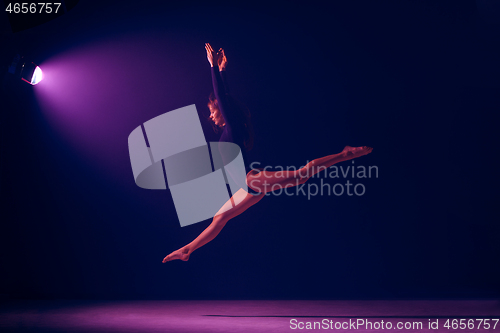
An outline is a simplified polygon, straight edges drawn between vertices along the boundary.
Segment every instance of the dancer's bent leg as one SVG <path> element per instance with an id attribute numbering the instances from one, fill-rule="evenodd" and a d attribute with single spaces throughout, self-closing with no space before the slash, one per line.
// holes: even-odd
<path id="1" fill-rule="evenodd" d="M 162 262 L 164 263 L 168 261 L 179 259 L 184 261 L 188 260 L 191 253 L 195 250 L 209 242 L 216 237 L 229 220 L 239 215 L 258 202 L 264 197 L 264 194 L 254 195 L 250 194 L 241 188 L 224 205 L 215 215 L 212 222 L 197 238 L 187 245 L 173 252 L 164 258 Z M 236 202 L 236 205 L 232 204 Z"/>

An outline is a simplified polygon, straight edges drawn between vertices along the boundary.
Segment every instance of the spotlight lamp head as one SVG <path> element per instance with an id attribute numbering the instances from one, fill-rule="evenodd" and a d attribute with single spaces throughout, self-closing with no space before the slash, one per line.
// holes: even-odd
<path id="1" fill-rule="evenodd" d="M 22 57 L 20 55 L 16 55 L 14 58 L 12 63 L 8 71 L 13 74 L 17 77 L 19 77 L 24 81 L 32 85 L 36 85 L 43 79 L 43 75 L 42 71 L 39 66 L 32 62 L 26 60 Z"/>
<path id="2" fill-rule="evenodd" d="M 21 74 L 21 79 L 26 82 L 32 84 L 30 85 L 35 85 L 40 82 L 43 78 L 43 75 L 41 70 L 39 66 L 38 66 L 32 62 L 30 63 L 25 63 L 22 65 Z"/>

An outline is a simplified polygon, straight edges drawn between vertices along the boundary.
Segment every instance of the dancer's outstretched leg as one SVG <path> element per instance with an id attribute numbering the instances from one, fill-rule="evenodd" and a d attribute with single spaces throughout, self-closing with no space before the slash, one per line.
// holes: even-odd
<path id="1" fill-rule="evenodd" d="M 344 161 L 363 156 L 372 152 L 373 148 L 365 146 L 361 147 L 354 147 L 346 146 L 341 153 L 331 155 L 316 159 L 308 163 L 307 165 L 300 169 L 291 171 L 259 171 L 254 170 L 248 173 L 246 181 L 248 186 L 258 192 L 265 193 L 283 188 L 296 186 L 304 183 L 315 174 L 322 171 L 335 164 Z"/>
<path id="2" fill-rule="evenodd" d="M 354 147 L 346 146 L 341 153 L 328 156 L 316 159 L 310 162 L 304 167 L 295 171 L 280 171 L 276 172 L 264 171 L 258 172 L 254 170 L 250 171 L 247 175 L 247 182 L 248 186 L 261 193 L 257 195 L 252 195 L 242 189 L 236 192 L 230 200 L 228 200 L 215 216 L 211 224 L 193 241 L 187 245 L 171 253 L 163 259 L 163 263 L 173 260 L 179 259 L 184 261 L 188 260 L 191 253 L 198 248 L 204 245 L 216 237 L 228 221 L 235 216 L 239 215 L 262 199 L 267 192 L 275 190 L 280 187 L 293 187 L 302 184 L 315 174 L 337 163 L 359 157 L 367 154 L 371 152 L 373 148 L 367 147 Z M 278 184 L 278 188 L 272 188 Z"/>
<path id="3" fill-rule="evenodd" d="M 191 253 L 195 250 L 209 242 L 216 237 L 229 220 L 239 215 L 258 202 L 264 197 L 264 194 L 254 195 L 250 194 L 241 188 L 232 196 L 216 214 L 212 222 L 197 238 L 187 245 L 173 252 L 164 258 L 162 262 L 164 263 L 168 261 L 179 259 L 184 261 L 188 260 Z"/>

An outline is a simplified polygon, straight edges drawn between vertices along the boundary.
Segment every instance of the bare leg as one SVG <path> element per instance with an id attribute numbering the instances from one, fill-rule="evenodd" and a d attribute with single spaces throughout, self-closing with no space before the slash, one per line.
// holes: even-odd
<path id="1" fill-rule="evenodd" d="M 187 245 L 173 252 L 164 258 L 162 262 L 164 263 L 168 261 L 179 259 L 184 261 L 188 260 L 191 253 L 195 250 L 209 242 L 215 238 L 229 220 L 239 215 L 258 202 L 264 197 L 264 194 L 252 195 L 240 188 L 233 196 L 230 200 L 228 200 L 215 216 L 212 222 L 197 238 Z M 233 201 L 239 202 L 234 208 L 232 203 Z"/>
<path id="2" fill-rule="evenodd" d="M 258 192 L 265 193 L 284 188 L 296 186 L 304 183 L 315 174 L 324 170 L 337 163 L 355 158 L 371 153 L 373 149 L 365 146 L 361 147 L 354 147 L 346 146 L 341 153 L 331 155 L 316 159 L 308 163 L 307 165 L 300 169 L 292 171 L 264 171 L 258 172 L 254 170 L 247 175 L 247 185 Z"/>
<path id="3" fill-rule="evenodd" d="M 191 253 L 195 250 L 209 242 L 215 238 L 229 220 L 239 215 L 258 202 L 264 197 L 265 193 L 278 189 L 280 187 L 291 187 L 302 184 L 315 174 L 336 163 L 348 160 L 365 155 L 371 152 L 373 148 L 367 147 L 354 147 L 346 146 L 341 153 L 328 156 L 316 159 L 310 162 L 304 167 L 296 171 L 274 172 L 265 171 L 259 172 L 252 170 L 247 175 L 247 182 L 248 186 L 261 193 L 258 195 L 253 195 L 240 188 L 224 205 L 215 216 L 212 222 L 197 238 L 187 245 L 173 252 L 164 258 L 162 262 L 164 263 L 168 261 L 179 259 L 184 261 L 188 260 Z M 233 202 L 239 202 L 234 208 Z M 273 189 L 274 185 L 279 187 Z"/>

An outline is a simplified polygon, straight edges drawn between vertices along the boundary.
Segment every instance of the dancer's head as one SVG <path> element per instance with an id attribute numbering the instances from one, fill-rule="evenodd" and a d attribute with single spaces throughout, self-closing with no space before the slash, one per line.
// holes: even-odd
<path id="1" fill-rule="evenodd" d="M 209 97 L 209 101 L 207 105 L 208 105 L 210 111 L 210 115 L 209 117 L 213 124 L 215 132 L 216 131 L 217 132 L 219 128 L 223 128 L 225 125 L 225 121 L 223 116 L 219 109 L 217 99 L 215 98 L 215 94 L 212 92 Z"/>
<path id="2" fill-rule="evenodd" d="M 235 123 L 242 125 L 235 130 L 241 130 L 244 135 L 244 143 L 246 150 L 252 149 L 253 145 L 253 136 L 254 138 L 253 128 L 250 119 L 250 113 L 247 107 L 242 103 L 230 95 L 226 95 L 228 104 L 230 108 L 230 112 L 234 112 L 234 118 L 240 120 Z M 226 125 L 225 120 L 219 108 L 219 105 L 214 93 L 212 92 L 209 97 L 208 108 L 209 106 L 210 114 L 209 118 L 212 122 L 213 127 L 215 132 L 219 132 Z"/>

